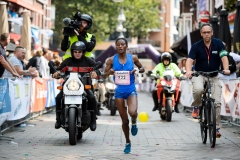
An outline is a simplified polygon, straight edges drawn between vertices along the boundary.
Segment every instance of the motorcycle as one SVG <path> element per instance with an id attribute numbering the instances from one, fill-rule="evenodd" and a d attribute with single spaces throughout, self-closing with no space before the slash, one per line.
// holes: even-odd
<path id="1" fill-rule="evenodd" d="M 115 98 L 114 94 L 116 86 L 113 79 L 113 75 L 111 75 L 106 79 L 105 84 L 106 89 L 106 93 L 105 95 L 106 99 L 104 103 L 107 109 L 110 110 L 110 115 L 112 116 L 116 115 L 117 107 L 115 100 Z"/>
<path id="2" fill-rule="evenodd" d="M 94 68 L 92 67 L 66 67 L 62 70 L 59 78 L 63 78 L 65 80 L 64 81 L 63 85 L 59 86 L 58 85 L 58 89 L 62 89 L 63 91 L 63 95 L 60 118 L 61 127 L 65 129 L 66 132 L 69 132 L 69 141 L 70 145 L 76 145 L 77 141 L 77 139 L 81 139 L 82 137 L 83 132 L 87 130 L 90 126 L 91 122 L 96 118 L 96 113 L 92 110 L 88 110 L 88 101 L 86 91 L 91 89 L 91 81 L 90 72 L 91 72 L 97 69 L 101 66 L 101 62 L 97 62 L 96 66 Z M 65 75 L 66 70 L 67 71 L 71 73 L 69 75 Z M 78 73 L 85 73 L 83 77 Z"/>
<path id="3" fill-rule="evenodd" d="M 183 77 L 179 78 L 179 79 L 174 76 L 174 72 L 170 69 L 166 69 L 164 73 L 163 74 L 163 78 L 153 77 L 160 80 L 159 81 L 156 86 L 157 88 L 157 92 L 159 107 L 159 111 L 160 117 L 162 120 L 166 120 L 169 122 L 171 121 L 172 117 L 172 112 L 174 112 L 174 108 L 178 99 L 179 99 L 180 87 L 180 80 L 181 80 L 185 79 Z M 159 74 L 159 72 L 156 73 Z"/>
<path id="4" fill-rule="evenodd" d="M 93 78 L 92 83 L 94 90 L 94 95 L 96 99 L 97 103 L 97 113 L 96 113 L 99 117 L 101 114 L 100 110 L 102 110 L 101 106 L 102 104 L 105 100 L 105 91 L 104 80 L 103 82 L 102 78 L 98 78 L 100 79 L 94 79 Z"/>

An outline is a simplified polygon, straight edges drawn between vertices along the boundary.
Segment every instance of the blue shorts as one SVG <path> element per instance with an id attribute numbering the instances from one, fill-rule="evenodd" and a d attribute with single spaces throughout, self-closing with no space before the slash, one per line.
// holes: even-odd
<path id="1" fill-rule="evenodd" d="M 115 98 L 127 99 L 129 97 L 133 95 L 137 96 L 137 93 L 135 89 L 134 91 L 130 92 L 125 92 L 123 93 L 115 91 Z"/>

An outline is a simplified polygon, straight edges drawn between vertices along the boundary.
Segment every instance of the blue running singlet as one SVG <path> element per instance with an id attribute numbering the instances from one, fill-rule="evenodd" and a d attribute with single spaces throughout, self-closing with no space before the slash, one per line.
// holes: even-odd
<path id="1" fill-rule="evenodd" d="M 113 67 L 114 71 L 132 71 L 134 68 L 134 63 L 132 59 L 132 54 L 126 54 L 127 58 L 126 63 L 124 64 L 120 64 L 119 59 L 118 53 L 114 55 L 113 63 Z M 130 74 L 130 84 L 128 85 L 117 85 L 116 90 L 116 92 L 125 93 L 131 92 L 130 93 L 136 90 L 135 83 L 135 79 L 134 74 Z M 115 77 L 114 78 L 115 80 Z"/>

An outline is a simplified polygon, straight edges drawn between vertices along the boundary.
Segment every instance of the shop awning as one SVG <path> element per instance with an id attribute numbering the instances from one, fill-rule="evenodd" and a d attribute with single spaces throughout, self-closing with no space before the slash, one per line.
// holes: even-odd
<path id="1" fill-rule="evenodd" d="M 186 36 L 179 38 L 179 40 L 174 43 L 171 47 L 171 49 L 179 55 L 182 56 L 188 56 L 188 52 L 187 39 L 187 34 Z M 202 38 L 200 34 L 200 30 L 196 30 L 190 33 L 191 40 L 191 44 L 193 44 L 198 41 L 202 39 Z"/>

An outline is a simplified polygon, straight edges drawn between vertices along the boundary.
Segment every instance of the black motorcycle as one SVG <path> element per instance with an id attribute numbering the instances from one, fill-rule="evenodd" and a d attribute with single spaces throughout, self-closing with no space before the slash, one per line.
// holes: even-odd
<path id="1" fill-rule="evenodd" d="M 114 95 L 116 86 L 113 79 L 113 75 L 110 75 L 105 81 L 106 93 L 105 95 L 106 99 L 104 103 L 104 104 L 109 111 L 110 109 L 110 115 L 112 116 L 116 115 L 117 107 L 115 100 L 115 96 Z"/>
<path id="2" fill-rule="evenodd" d="M 69 134 L 69 141 L 70 145 L 76 145 L 77 141 L 77 139 L 81 139 L 82 137 L 83 132 L 87 130 L 90 126 L 91 122 L 93 122 L 96 118 L 96 113 L 92 110 L 88 110 L 88 105 L 87 92 L 91 90 L 92 83 L 91 81 L 90 72 L 97 69 L 101 66 L 101 62 L 98 62 L 96 66 L 97 67 L 91 68 L 93 67 L 65 67 L 61 73 L 61 76 L 58 78 L 64 78 L 64 82 L 62 86 L 58 86 L 63 89 L 63 96 L 61 110 L 60 119 L 61 127 L 65 129 Z M 66 70 L 67 71 L 71 73 L 69 75 L 65 75 Z M 83 73 L 84 72 L 84 76 L 82 76 L 78 73 Z"/>

